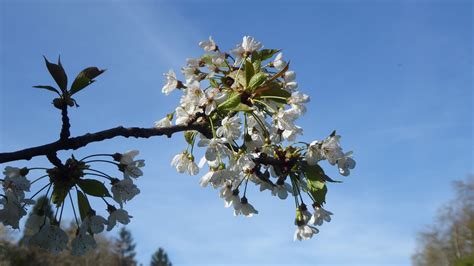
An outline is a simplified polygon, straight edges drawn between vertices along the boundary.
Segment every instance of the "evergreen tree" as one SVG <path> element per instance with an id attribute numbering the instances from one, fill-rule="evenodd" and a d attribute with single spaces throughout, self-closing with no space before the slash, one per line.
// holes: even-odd
<path id="1" fill-rule="evenodd" d="M 167 253 L 161 248 L 160 248 L 152 256 L 150 265 L 153 266 L 172 266 L 172 263 L 169 261 Z"/>
<path id="2" fill-rule="evenodd" d="M 133 242 L 133 238 L 131 232 L 124 227 L 122 227 L 119 233 L 119 237 L 116 241 L 116 252 L 119 258 L 119 265 L 122 266 L 133 266 L 137 265 L 137 261 L 135 259 L 136 252 L 135 251 L 136 244 Z"/>

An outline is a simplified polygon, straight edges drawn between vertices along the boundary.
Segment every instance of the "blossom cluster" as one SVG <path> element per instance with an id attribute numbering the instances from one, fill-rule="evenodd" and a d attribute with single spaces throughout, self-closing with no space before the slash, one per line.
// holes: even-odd
<path id="1" fill-rule="evenodd" d="M 177 90 L 182 92 L 179 105 L 174 111 L 155 123 L 156 127 L 168 127 L 174 124 L 179 125 L 189 125 L 195 123 L 206 124 L 208 132 L 187 131 L 184 135 L 187 143 L 187 148 L 175 156 L 171 162 L 178 172 L 197 175 L 204 166 L 207 172 L 201 176 L 200 183 L 202 187 L 211 186 L 219 191 L 219 195 L 224 201 L 225 207 L 233 207 L 234 214 L 249 217 L 259 213 L 248 200 L 247 187 L 249 182 L 259 186 L 260 191 L 267 190 L 274 196 L 285 200 L 290 194 L 295 200 L 296 216 L 295 223 L 297 227 L 294 238 L 302 241 L 310 238 L 319 231 L 315 226 L 322 225 L 323 221 L 330 222 L 332 213 L 323 208 L 327 191 L 326 182 L 336 182 L 327 176 L 319 165 L 322 160 L 337 167 L 341 175 L 347 176 L 356 165 L 351 152 L 344 153 L 340 145 L 340 136 L 334 132 L 324 140 L 316 140 L 310 143 L 298 141 L 297 138 L 303 134 L 303 129 L 295 123 L 306 111 L 306 104 L 310 101 L 309 96 L 299 91 L 295 72 L 289 69 L 289 61 L 285 60 L 280 50 L 262 48 L 263 44 L 252 37 L 245 36 L 240 44 L 229 51 L 222 51 L 212 38 L 198 44 L 206 53 L 198 58 L 189 58 L 181 69 L 184 79 L 179 79 L 173 69 L 166 73 L 162 92 L 167 95 Z M 198 164 L 195 155 L 194 146 L 205 148 L 204 155 Z M 313 212 L 309 211 L 304 202 L 303 194 L 307 195 L 312 203 Z"/>
<path id="2" fill-rule="evenodd" d="M 132 200 L 140 191 L 133 181 L 144 174 L 141 169 L 144 165 L 144 160 L 134 160 L 139 151 L 134 150 L 123 153 L 107 154 L 97 154 L 88 156 L 78 160 L 73 156 L 63 165 L 52 168 L 19 168 L 7 166 L 4 170 L 4 177 L 1 181 L 4 193 L 0 201 L 0 223 L 18 230 L 20 219 L 27 214 L 26 207 L 35 203 L 34 197 L 46 190 L 46 202 L 38 202 L 39 204 L 30 215 L 25 225 L 24 238 L 26 244 L 37 246 L 54 253 L 60 252 L 68 247 L 69 240 L 67 234 L 61 227 L 62 214 L 65 205 L 69 200 L 74 213 L 77 228 L 75 236 L 70 243 L 71 252 L 75 255 L 84 255 L 87 251 L 95 249 L 97 245 L 94 238 L 94 234 L 112 230 L 117 223 L 128 224 L 131 217 L 123 207 L 126 202 Z M 108 163 L 116 166 L 124 178 L 117 178 L 91 167 L 92 163 Z M 108 214 L 107 219 L 100 215 L 92 207 L 89 201 L 89 197 L 102 198 Z M 25 192 L 29 192 L 32 184 L 43 181 L 46 177 L 50 180 L 30 198 L 25 198 Z M 27 177 L 35 170 L 47 172 L 31 182 Z M 56 209 L 54 215 L 47 215 L 47 201 L 51 202 Z M 104 182 L 97 180 L 97 178 L 110 182 L 110 193 Z M 109 157 L 113 160 L 106 160 L 96 157 Z M 109 201 L 114 200 L 117 207 Z M 77 195 L 74 201 L 72 194 Z"/>

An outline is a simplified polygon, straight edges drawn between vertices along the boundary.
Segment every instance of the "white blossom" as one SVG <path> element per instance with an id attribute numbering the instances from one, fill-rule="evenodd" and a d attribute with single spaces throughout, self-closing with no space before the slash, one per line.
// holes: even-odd
<path id="1" fill-rule="evenodd" d="M 104 232 L 104 228 L 108 223 L 108 221 L 103 217 L 99 215 L 94 215 L 90 216 L 87 216 L 84 220 L 81 225 L 81 229 L 82 229 L 86 231 L 90 230 L 93 234 L 97 234 L 102 232 L 103 230 Z"/>
<path id="2" fill-rule="evenodd" d="M 226 140 L 222 138 L 216 138 L 208 139 L 202 136 L 200 141 L 198 142 L 198 146 L 201 147 L 207 147 L 205 154 L 206 159 L 209 161 L 214 161 L 216 160 L 218 156 L 220 156 L 224 157 L 229 155 L 230 151 L 225 145 Z"/>
<path id="3" fill-rule="evenodd" d="M 330 222 L 331 220 L 331 216 L 329 216 L 334 214 L 326 210 L 321 207 L 315 206 L 314 208 L 314 212 L 309 221 L 310 224 L 319 225 L 319 226 L 323 224 L 323 221 Z"/>
<path id="4" fill-rule="evenodd" d="M 174 156 L 171 162 L 172 167 L 174 165 L 178 173 L 184 173 L 186 172 L 191 175 L 195 175 L 199 172 L 199 168 L 195 162 L 194 163 L 194 158 L 187 153 L 188 152 L 184 152 Z"/>
<path id="5" fill-rule="evenodd" d="M 288 197 L 288 193 L 291 193 L 292 195 L 292 186 L 285 182 L 281 185 L 277 184 L 278 185 L 273 186 L 272 190 L 272 194 L 273 196 L 277 196 L 281 199 L 285 199 Z"/>
<path id="6" fill-rule="evenodd" d="M 245 197 L 244 196 L 241 200 L 241 204 L 238 209 L 235 209 L 235 202 L 233 202 L 234 204 L 234 214 L 235 216 L 239 215 L 243 215 L 246 217 L 251 217 L 255 214 L 258 214 L 258 211 L 249 203 Z"/>
<path id="7" fill-rule="evenodd" d="M 325 159 L 329 160 L 328 161 L 331 165 L 335 165 L 336 164 L 338 159 L 343 157 L 344 155 L 340 146 L 339 142 L 340 136 L 338 135 L 334 135 L 336 136 L 331 136 L 327 138 L 327 139 L 323 141 L 321 148 L 322 153 Z"/>
<path id="8" fill-rule="evenodd" d="M 122 209 L 114 209 L 109 215 L 107 223 L 107 231 L 108 231 L 112 230 L 115 226 L 117 222 L 118 222 L 124 225 L 128 224 L 130 222 L 130 218 L 132 218 L 132 216 L 130 216 L 126 210 Z"/>
<path id="9" fill-rule="evenodd" d="M 311 238 L 312 238 L 313 235 L 318 233 L 319 231 L 318 229 L 312 226 L 306 225 L 305 224 L 297 226 L 296 230 L 294 234 L 294 241 L 299 240 L 299 241 L 303 240 L 307 240 Z"/>
<path id="10" fill-rule="evenodd" d="M 243 39 L 241 46 L 245 52 L 250 53 L 254 51 L 256 51 L 262 48 L 264 46 L 259 42 L 255 40 L 256 39 L 250 36 L 244 36 Z"/>
<path id="11" fill-rule="evenodd" d="M 283 53 L 278 53 L 273 62 L 272 61 L 272 65 L 278 70 L 281 70 L 285 68 L 287 63 L 283 60 Z"/>
<path id="12" fill-rule="evenodd" d="M 0 210 L 0 221 L 5 225 L 10 225 L 12 228 L 17 229 L 19 228 L 19 220 L 28 213 L 25 210 L 23 205 L 27 204 L 31 204 L 35 201 L 26 200 L 18 198 L 15 193 L 10 190 L 5 190 L 5 196 L 0 199 L 0 204 L 3 205 L 3 209 Z"/>
<path id="13" fill-rule="evenodd" d="M 199 46 L 205 50 L 206 52 L 210 52 L 215 51 L 217 50 L 217 46 L 215 42 L 214 41 L 211 36 L 209 36 L 209 40 L 205 41 L 203 41 L 199 42 Z"/>
<path id="14" fill-rule="evenodd" d="M 119 169 L 124 172 L 124 177 L 129 177 L 138 178 L 138 177 L 143 175 L 141 168 L 145 166 L 144 160 L 134 160 L 134 159 L 139 153 L 138 149 L 125 152 L 120 159 L 120 164 L 124 167 Z"/>
<path id="15" fill-rule="evenodd" d="M 37 234 L 34 235 L 30 238 L 29 243 L 31 245 L 37 246 L 53 253 L 56 254 L 60 252 L 65 249 L 66 249 L 68 241 L 68 236 L 59 226 L 46 223 L 40 230 Z"/>
<path id="16" fill-rule="evenodd" d="M 166 83 L 163 87 L 161 92 L 167 95 L 171 93 L 172 91 L 176 89 L 178 84 L 178 80 L 176 79 L 176 75 L 174 71 L 173 70 L 169 70 L 169 72 L 164 74 L 164 75 L 166 78 Z"/>
<path id="17" fill-rule="evenodd" d="M 305 156 L 306 160 L 309 165 L 316 165 L 318 161 L 322 160 L 324 158 L 322 154 L 321 147 L 321 145 L 322 143 L 318 141 L 312 141 L 308 147 L 308 148 L 307 152 Z"/>
<path id="18" fill-rule="evenodd" d="M 223 137 L 229 141 L 238 139 L 239 138 L 241 134 L 241 129 L 240 131 L 241 124 L 240 119 L 237 115 L 232 117 L 225 117 L 222 121 L 221 123 L 222 125 L 216 129 L 216 135 L 219 137 Z"/>
<path id="19" fill-rule="evenodd" d="M 167 116 L 163 118 L 158 121 L 156 121 L 154 125 L 156 127 L 154 128 L 159 128 L 168 127 L 172 126 L 172 123 L 168 116 Z"/>
<path id="20" fill-rule="evenodd" d="M 350 173 L 350 169 L 354 169 L 356 165 L 356 164 L 355 160 L 350 156 L 352 156 L 352 152 L 347 152 L 349 153 L 344 154 L 344 156 L 338 159 L 337 162 L 340 174 L 344 176 L 348 176 Z"/>
<path id="21" fill-rule="evenodd" d="M 132 199 L 138 194 L 140 193 L 140 191 L 130 178 L 125 177 L 124 179 L 114 183 L 112 186 L 111 190 L 113 195 L 113 199 L 118 203 L 122 205 L 124 203 Z"/>
<path id="22" fill-rule="evenodd" d="M 71 253 L 76 256 L 81 256 L 85 254 L 89 251 L 94 249 L 97 248 L 97 244 L 94 238 L 89 234 L 85 231 L 80 229 L 78 234 L 76 236 L 72 241 L 71 244 L 71 249 L 72 247 Z"/>

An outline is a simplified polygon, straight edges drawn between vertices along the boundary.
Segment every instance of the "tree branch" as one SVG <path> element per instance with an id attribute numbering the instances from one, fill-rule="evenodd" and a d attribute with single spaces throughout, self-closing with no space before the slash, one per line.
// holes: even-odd
<path id="1" fill-rule="evenodd" d="M 183 131 L 192 130 L 198 131 L 207 137 L 211 138 L 212 136 L 209 131 L 207 124 L 195 122 L 189 125 L 177 125 L 169 127 L 157 128 L 146 128 L 134 127 L 126 128 L 121 126 L 93 133 L 88 133 L 84 135 L 76 137 L 58 140 L 58 141 L 43 145 L 34 147 L 12 152 L 0 153 L 0 163 L 9 162 L 19 160 L 29 160 L 34 157 L 39 156 L 48 156 L 48 159 L 55 161 L 54 156 L 57 151 L 66 150 L 75 150 L 94 142 L 98 142 L 114 138 L 120 136 L 124 137 L 147 138 L 154 136 L 160 136 L 165 135 L 170 138 L 172 134 Z"/>
<path id="2" fill-rule="evenodd" d="M 66 103 L 63 103 L 62 107 L 61 105 L 62 126 L 60 135 L 60 139 L 63 140 L 67 140 L 70 136 L 70 124 L 68 115 L 68 111 L 67 109 L 68 107 Z"/>

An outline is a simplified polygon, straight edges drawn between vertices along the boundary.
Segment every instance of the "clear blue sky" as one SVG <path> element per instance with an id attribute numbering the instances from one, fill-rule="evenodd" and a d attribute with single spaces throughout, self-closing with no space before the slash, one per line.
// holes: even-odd
<path id="1" fill-rule="evenodd" d="M 173 139 L 155 138 L 149 140 L 119 139 L 92 145 L 73 153 L 79 156 L 99 152 L 112 152 L 138 148 L 147 162 L 145 175 L 137 182 L 142 192 L 127 208 L 134 217 L 129 227 L 137 241 L 138 260 L 147 264 L 152 253 L 160 246 L 164 247 L 175 265 L 243 264 L 374 265 L 408 265 L 415 246 L 416 233 L 432 221 L 438 207 L 452 196 L 451 181 L 473 173 L 473 84 L 472 1 L 167 1 L 26 1 L 0 0 L 0 151 L 9 151 L 56 140 L 60 125 L 59 113 L 50 105 L 52 94 L 30 87 L 39 84 L 53 84 L 44 65 L 42 54 L 55 60 L 59 53 L 70 79 L 84 67 L 95 65 L 109 70 L 93 85 L 76 96 L 81 108 L 71 110 L 72 134 L 77 135 L 117 126 L 152 126 L 153 122 L 172 110 L 178 102 L 177 94 L 167 97 L 161 94 L 162 74 L 173 67 L 177 72 L 187 58 L 202 54 L 197 42 L 212 35 L 222 48 L 232 48 L 245 34 L 254 36 L 268 48 L 281 48 L 297 73 L 300 89 L 311 96 L 307 114 L 299 121 L 305 132 L 303 140 L 321 139 L 335 129 L 343 136 L 342 143 L 345 148 L 354 150 L 358 168 L 341 184 L 330 185 L 327 208 L 335 213 L 332 222 L 323 226 L 319 235 L 308 242 L 292 241 L 294 212 L 291 200 L 282 201 L 265 193 L 253 193 L 250 199 L 261 213 L 250 219 L 233 216 L 213 189 L 200 189 L 197 177 L 178 175 L 168 163 L 184 146 L 183 138 L 177 134 Z M 11 165 L 38 166 L 48 164 L 42 157 L 28 162 L 18 162 Z M 60 154 L 65 158 L 72 153 L 68 151 Z M 333 177 L 339 178 L 333 169 L 329 168 Z"/>

